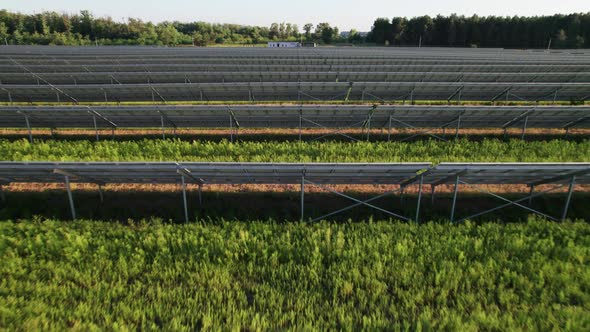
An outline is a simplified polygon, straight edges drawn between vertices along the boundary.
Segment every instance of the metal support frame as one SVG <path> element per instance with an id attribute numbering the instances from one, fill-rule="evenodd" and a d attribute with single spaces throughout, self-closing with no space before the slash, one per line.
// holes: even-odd
<path id="1" fill-rule="evenodd" d="M 72 219 L 75 220 L 77 219 L 76 214 L 76 212 L 74 204 L 73 197 L 70 184 L 70 180 L 68 175 L 64 175 L 66 189 L 67 191 L 68 198 L 71 211 Z"/>
<path id="2" fill-rule="evenodd" d="M 100 202 L 102 204 L 104 202 L 103 187 L 100 183 L 98 186 L 98 190 Z"/>
<path id="3" fill-rule="evenodd" d="M 455 136 L 455 141 L 458 140 L 460 127 L 461 123 L 461 115 L 459 115 L 457 120 L 457 124 Z"/>
<path id="4" fill-rule="evenodd" d="M 300 194 L 300 220 L 303 221 L 305 217 L 304 201 L 305 191 L 305 171 L 302 175 L 301 181 Z"/>
<path id="5" fill-rule="evenodd" d="M 420 175 L 419 186 L 419 191 L 417 201 L 416 213 L 415 220 L 416 224 L 420 222 L 419 214 L 420 216 L 420 209 L 422 194 L 422 190 L 423 186 L 424 174 Z"/>
<path id="6" fill-rule="evenodd" d="M 448 141 L 447 139 L 431 132 L 438 128 L 429 128 L 431 129 L 423 130 L 406 138 L 399 140 L 401 141 L 405 141 L 413 138 L 417 136 L 422 134 L 426 134 L 436 139 L 443 141 Z M 394 116 L 390 114 L 389 122 L 394 121 L 399 123 L 411 129 L 418 129 L 418 128 L 403 121 L 395 118 Z M 445 126 L 456 121 L 457 120 L 453 120 L 445 124 Z M 388 135 L 388 139 L 389 141 L 389 137 Z M 390 127 L 391 129 L 391 124 Z"/>
<path id="7" fill-rule="evenodd" d="M 228 105 L 229 120 L 230 136 L 230 142 L 234 143 L 234 129 L 235 131 L 235 136 L 237 137 L 240 125 L 234 113 Z"/>
<path id="8" fill-rule="evenodd" d="M 162 138 L 165 139 L 166 139 L 165 132 L 164 120 L 164 116 L 162 115 L 160 116 L 161 122 L 161 126 Z"/>
<path id="9" fill-rule="evenodd" d="M 188 213 L 188 208 L 186 190 L 186 186 L 185 179 L 184 175 L 181 175 L 181 183 L 182 189 L 183 203 L 184 211 L 185 221 L 187 224 L 189 220 Z"/>
<path id="10" fill-rule="evenodd" d="M 93 115 L 93 123 L 95 131 L 96 139 L 97 143 L 99 140 L 99 133 L 96 120 L 96 116 L 94 115 Z"/>
<path id="11" fill-rule="evenodd" d="M 325 137 L 336 135 L 339 135 L 347 138 L 351 140 L 356 142 L 360 142 L 361 141 L 349 135 L 342 133 L 345 129 L 352 128 L 353 128 L 358 125 L 363 126 L 361 125 L 365 122 L 364 120 L 355 123 L 350 126 L 336 129 L 331 132 L 315 138 L 311 141 L 318 140 L 319 140 Z M 314 121 L 308 119 L 304 117 L 301 117 L 301 120 L 312 124 L 318 127 L 325 129 L 331 130 L 334 128 L 329 128 Z"/>
<path id="12" fill-rule="evenodd" d="M 457 200 L 458 189 L 460 180 L 460 176 L 458 174 L 455 178 L 454 190 L 453 197 L 451 212 L 450 221 L 452 224 L 454 221 L 456 204 Z"/>
<path id="13" fill-rule="evenodd" d="M 337 210 L 316 218 L 311 219 L 312 223 L 352 209 L 359 206 L 363 205 L 384 213 L 401 220 L 407 221 L 411 221 L 411 218 L 401 215 L 374 205 L 369 203 L 386 196 L 403 190 L 402 186 L 395 190 L 386 192 L 363 201 L 350 196 L 320 184 L 311 181 L 305 178 L 305 174 L 302 175 L 301 192 L 301 220 L 304 220 L 304 194 L 305 184 L 309 184 L 315 186 L 339 196 L 345 198 L 354 202 L 354 204 L 348 206 Z M 417 209 L 416 216 L 419 212 L 419 206 Z"/>
<path id="14" fill-rule="evenodd" d="M 562 215 L 561 220 L 561 221 L 565 221 L 569 208 L 574 189 L 576 178 L 575 174 L 571 179 L 569 184 L 568 193 L 566 201 Z"/>
<path id="15" fill-rule="evenodd" d="M 548 190 L 534 193 L 533 190 L 534 185 L 531 185 L 531 189 L 528 195 L 522 198 L 515 200 L 511 200 L 491 192 L 476 185 L 457 179 L 451 217 L 451 222 L 456 222 L 454 218 L 456 197 L 458 184 L 462 184 L 467 185 L 481 192 L 503 201 L 506 203 L 496 207 L 462 218 L 455 223 L 457 223 L 491 213 L 510 206 L 516 206 L 533 213 L 554 221 L 563 221 L 566 219 L 574 189 L 576 175 L 572 175 L 569 184 L 569 188 L 564 208 L 561 219 L 552 216 L 530 207 L 533 198 L 544 195 L 566 186 L 568 184 L 559 184 Z M 529 206 L 520 203 L 528 200 Z M 547 182 L 548 185 L 551 182 Z"/>
<path id="16" fill-rule="evenodd" d="M 28 115 L 23 113 L 25 120 L 26 125 L 27 127 L 29 138 L 30 143 L 32 144 L 33 143 L 33 139 L 32 130 L 30 124 Z"/>

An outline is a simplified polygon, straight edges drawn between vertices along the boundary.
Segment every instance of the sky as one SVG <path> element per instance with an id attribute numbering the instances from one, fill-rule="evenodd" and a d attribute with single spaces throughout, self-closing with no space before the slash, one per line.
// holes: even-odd
<path id="1" fill-rule="evenodd" d="M 301 0 L 295 1 L 281 0 L 168 0 L 164 1 L 144 0 L 95 0 L 91 1 L 75 0 L 0 0 L 0 8 L 23 13 L 38 13 L 44 11 L 53 11 L 69 13 L 76 13 L 84 9 L 90 10 L 95 16 L 109 16 L 118 21 L 123 21 L 130 17 L 155 22 L 179 20 L 184 22 L 203 21 L 214 23 L 231 23 L 249 25 L 269 26 L 272 22 L 288 22 L 298 24 L 301 31 L 304 24 L 326 22 L 339 27 L 341 31 L 356 29 L 360 31 L 369 31 L 376 17 L 412 16 L 427 15 L 436 16 L 437 14 L 448 15 L 455 13 L 463 15 L 532 16 L 538 15 L 567 14 L 577 12 L 590 12 L 590 2 L 586 0 L 424 0 L 417 1 L 400 0 Z"/>

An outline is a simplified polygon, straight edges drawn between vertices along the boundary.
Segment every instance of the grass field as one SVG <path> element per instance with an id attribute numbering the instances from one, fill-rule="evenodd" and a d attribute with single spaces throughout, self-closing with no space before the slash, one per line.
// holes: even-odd
<path id="1" fill-rule="evenodd" d="M 166 225 L 157 221 L 129 225 L 92 221 L 67 222 L 55 221 L 0 222 L 0 327 L 10 330 L 100 330 L 105 329 L 126 330 L 147 329 L 188 330 L 226 327 L 235 330 L 330 329 L 351 330 L 366 329 L 419 330 L 590 330 L 590 260 L 590 225 L 582 222 L 550 223 L 531 219 L 525 223 L 507 224 L 489 223 L 452 226 L 436 224 L 417 225 L 387 222 L 361 222 L 335 223 L 209 222 L 187 225 Z"/>
<path id="2" fill-rule="evenodd" d="M 557 140 L 529 142 L 518 140 L 505 141 L 494 139 L 486 139 L 482 141 L 470 141 L 466 139 L 454 143 L 431 140 L 412 142 L 363 142 L 352 144 L 345 142 L 312 142 L 305 143 L 283 142 L 247 142 L 231 143 L 227 141 L 215 142 L 170 140 L 102 141 L 98 142 L 57 140 L 40 141 L 33 144 L 24 139 L 14 141 L 0 139 L 0 160 L 27 161 L 195 161 L 274 162 L 441 162 L 581 162 L 590 160 L 590 140 L 579 141 Z"/>

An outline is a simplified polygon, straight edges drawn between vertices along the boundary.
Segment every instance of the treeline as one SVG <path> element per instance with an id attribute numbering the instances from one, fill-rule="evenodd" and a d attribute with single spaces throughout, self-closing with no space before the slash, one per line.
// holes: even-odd
<path id="1" fill-rule="evenodd" d="M 214 24 L 203 22 L 186 23 L 175 21 L 155 24 L 130 17 L 126 22 L 118 22 L 109 17 L 95 17 L 87 10 L 74 15 L 52 12 L 28 15 L 0 10 L 0 43 L 12 44 L 43 45 L 184 45 L 206 46 L 217 44 L 241 44 L 245 45 L 260 44 L 275 40 L 292 41 L 312 41 L 322 44 L 344 43 L 401 46 L 419 46 L 485 47 L 530 48 L 547 48 L 551 42 L 551 48 L 590 48 L 590 13 L 533 17 L 480 17 L 476 15 L 469 17 L 455 15 L 430 17 L 426 16 L 412 18 L 396 17 L 392 19 L 380 18 L 375 21 L 372 30 L 366 36 L 354 30 L 341 36 L 338 28 L 327 23 L 305 24 L 301 29 L 294 23 L 273 23 L 270 27 L 248 26 L 233 24 Z"/>
<path id="2" fill-rule="evenodd" d="M 289 23 L 274 23 L 269 27 L 246 26 L 234 24 L 213 24 L 202 22 L 183 23 L 178 21 L 155 24 L 137 19 L 130 18 L 125 22 L 118 22 L 109 17 L 95 17 L 88 11 L 82 11 L 78 14 L 73 15 L 51 12 L 30 15 L 0 10 L 0 42 L 4 44 L 31 45 L 184 45 L 205 46 L 215 44 L 259 44 L 274 40 L 295 41 L 312 41 L 329 44 L 337 40 L 339 31 L 328 23 L 312 24 L 306 24 L 302 33 L 297 25 Z"/>
<path id="3" fill-rule="evenodd" d="M 414 46 L 421 44 L 425 46 L 486 47 L 529 48 L 547 48 L 551 42 L 551 48 L 590 48 L 590 13 L 576 13 L 578 14 L 528 17 L 498 17 L 494 16 L 480 17 L 476 15 L 469 17 L 455 15 L 430 17 L 424 16 L 409 19 L 402 17 L 396 17 L 392 19 L 380 18 L 375 21 L 372 30 L 367 37 L 368 41 L 381 45 Z"/>

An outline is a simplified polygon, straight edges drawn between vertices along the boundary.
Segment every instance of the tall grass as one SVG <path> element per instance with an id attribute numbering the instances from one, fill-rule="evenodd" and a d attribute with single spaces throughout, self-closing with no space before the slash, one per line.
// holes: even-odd
<path id="1" fill-rule="evenodd" d="M 590 139 L 579 142 L 560 140 L 528 142 L 520 140 L 511 140 L 507 142 L 495 139 L 488 139 L 478 142 L 466 140 L 461 140 L 456 143 L 442 142 L 433 140 L 413 142 L 362 142 L 353 144 L 345 142 L 319 142 L 305 143 L 283 142 L 246 142 L 232 143 L 225 141 L 220 142 L 186 141 L 176 140 L 108 141 L 95 142 L 85 141 L 61 141 L 57 140 L 39 141 L 32 144 L 23 139 L 18 141 L 0 140 L 0 160 L 29 161 L 200 161 L 267 162 L 441 162 L 590 162 Z"/>

